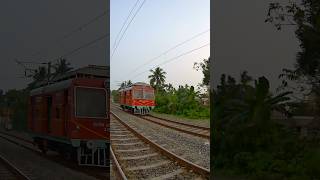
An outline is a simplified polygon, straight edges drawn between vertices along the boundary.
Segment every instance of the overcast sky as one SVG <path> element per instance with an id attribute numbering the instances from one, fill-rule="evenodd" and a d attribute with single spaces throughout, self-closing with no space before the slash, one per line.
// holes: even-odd
<path id="1" fill-rule="evenodd" d="M 221 1 L 214 1 L 213 8 L 213 44 L 212 44 L 215 54 L 214 79 L 216 86 L 222 73 L 230 74 L 238 78 L 240 73 L 244 70 L 246 70 L 255 77 L 265 76 L 270 80 L 273 90 L 280 82 L 277 77 L 281 72 L 282 68 L 292 68 L 295 61 L 296 52 L 299 50 L 298 42 L 294 34 L 294 27 L 286 27 L 281 31 L 277 31 L 272 24 L 264 23 L 268 8 L 268 3 L 272 1 L 261 0 L 255 1 L 257 0 L 225 0 Z"/>
<path id="2" fill-rule="evenodd" d="M 86 0 L 46 0 L 42 1 L 36 0 L 2 0 L 0 3 L 0 20 L 1 24 L 0 33 L 0 89 L 24 88 L 29 80 L 20 77 L 24 74 L 23 68 L 15 63 L 14 60 L 16 58 L 23 61 L 37 61 L 42 62 L 54 59 L 83 45 L 106 34 L 107 21 L 107 16 L 101 18 L 82 30 L 74 33 L 66 39 L 61 38 L 66 34 L 86 23 L 106 10 L 106 1 L 102 0 L 94 0 L 90 1 Z M 107 40 L 104 39 L 66 58 L 70 61 L 73 67 L 79 67 L 91 64 L 106 65 L 106 54 Z M 31 68 L 35 68 L 35 65 L 27 65 Z"/>
<path id="3" fill-rule="evenodd" d="M 140 11 L 132 22 L 117 49 L 111 61 L 111 88 L 116 90 L 118 84 L 126 80 L 130 80 L 134 82 L 142 81 L 149 83 L 148 75 L 150 75 L 150 69 L 175 57 L 206 44 L 210 43 L 210 35 L 209 31 L 155 60 L 150 62 L 152 58 L 156 57 L 170 48 L 210 28 L 210 0 L 146 0 Z M 176 59 L 160 66 L 166 73 L 166 83 L 171 83 L 175 86 L 187 84 L 194 85 L 201 83 L 202 77 L 202 72 L 198 72 L 193 69 L 193 63 L 202 61 L 204 58 L 208 58 L 210 54 L 210 47 L 209 45 L 191 53 Z M 134 0 L 111 0 L 111 52 L 117 34 L 120 30 L 122 25 L 136 1 Z M 137 7 L 144 2 L 141 0 Z M 143 66 L 146 62 L 150 63 Z"/>

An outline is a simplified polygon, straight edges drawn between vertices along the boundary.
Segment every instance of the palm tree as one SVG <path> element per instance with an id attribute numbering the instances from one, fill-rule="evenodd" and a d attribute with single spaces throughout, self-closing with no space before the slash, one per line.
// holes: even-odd
<path id="1" fill-rule="evenodd" d="M 47 73 L 47 68 L 43 66 L 39 67 L 38 67 L 37 71 L 36 69 L 33 75 L 33 78 L 35 82 L 39 82 L 42 81 L 47 78 L 48 74 Z"/>
<path id="2" fill-rule="evenodd" d="M 270 89 L 269 81 L 265 77 L 261 77 L 255 81 L 255 86 L 246 89 L 241 99 L 236 99 L 230 100 L 228 105 L 226 106 L 228 110 L 229 117 L 234 120 L 236 119 L 249 124 L 254 125 L 266 125 L 271 118 L 271 112 L 274 110 L 284 112 L 286 112 L 285 106 L 290 98 L 286 97 L 293 92 L 284 92 L 278 95 L 274 96 L 270 94 L 269 87 Z"/>
<path id="3" fill-rule="evenodd" d="M 53 66 L 55 70 L 54 77 L 58 75 L 63 74 L 73 69 L 73 68 L 69 66 L 72 65 L 68 62 L 67 61 L 66 59 L 60 58 L 58 62 L 59 63 L 57 63 Z"/>
<path id="4" fill-rule="evenodd" d="M 126 83 L 127 86 L 131 86 L 133 84 L 131 80 L 128 80 Z"/>
<path id="5" fill-rule="evenodd" d="M 156 89 L 157 92 L 159 90 L 164 87 L 165 81 L 166 76 L 165 78 L 166 71 L 165 73 L 160 67 L 158 67 L 154 70 L 151 69 L 150 71 L 152 74 L 147 77 L 150 79 L 150 85 Z"/>

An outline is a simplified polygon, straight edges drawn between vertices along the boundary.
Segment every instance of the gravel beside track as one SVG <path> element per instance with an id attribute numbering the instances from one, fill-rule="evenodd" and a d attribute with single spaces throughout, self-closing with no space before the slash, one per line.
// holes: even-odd
<path id="1" fill-rule="evenodd" d="M 89 167 L 79 167 L 76 163 L 70 162 L 62 157 L 58 154 L 54 152 L 48 151 L 47 155 L 42 154 L 34 147 L 30 143 L 22 141 L 10 136 L 2 134 L 0 130 L 0 155 L 5 157 L 17 167 L 23 171 L 26 175 L 30 175 L 32 180 L 67 180 L 71 179 L 84 180 L 109 179 L 109 170 L 104 169 L 100 169 Z M 20 134 L 16 132 L 7 132 L 19 137 Z M 25 136 L 22 133 L 21 136 Z"/>
<path id="2" fill-rule="evenodd" d="M 205 127 L 193 125 L 186 123 L 179 122 L 166 119 L 162 118 L 155 117 L 150 115 L 146 115 L 142 116 L 138 116 L 138 117 L 150 122 L 161 125 L 165 127 L 169 128 L 189 134 L 201 137 L 208 139 L 210 139 L 210 129 Z"/>
<path id="3" fill-rule="evenodd" d="M 147 121 L 128 113 L 124 112 L 117 107 L 112 105 L 111 109 L 114 113 L 122 119 L 132 127 L 134 127 L 140 132 L 151 139 L 167 149 L 173 153 L 179 155 L 192 162 L 208 169 L 210 168 L 210 147 L 209 140 L 180 132 L 175 130 L 158 125 Z"/>
<path id="4" fill-rule="evenodd" d="M 110 125 L 111 123 L 111 142 L 113 150 L 117 160 L 120 164 L 121 168 L 128 179 L 198 179 L 204 179 L 200 175 L 190 172 L 186 169 L 179 166 L 176 162 L 169 159 L 165 156 L 161 154 L 151 146 L 144 141 L 139 138 L 135 134 L 130 131 L 123 125 L 112 115 Z"/>
<path id="5" fill-rule="evenodd" d="M 201 126 L 209 128 L 210 126 L 210 120 L 208 119 L 189 119 L 184 117 L 180 117 L 175 115 L 165 114 L 153 112 L 151 112 L 150 115 L 153 115 L 151 116 L 162 118 L 171 120 L 179 122 L 187 123 L 189 124 Z"/>

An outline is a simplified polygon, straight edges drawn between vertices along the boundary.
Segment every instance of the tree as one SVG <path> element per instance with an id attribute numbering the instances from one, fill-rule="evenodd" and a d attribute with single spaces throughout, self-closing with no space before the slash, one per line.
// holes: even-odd
<path id="1" fill-rule="evenodd" d="M 114 103 L 119 103 L 120 99 L 119 95 L 119 91 L 117 90 L 112 90 L 111 92 L 112 98 Z"/>
<path id="2" fill-rule="evenodd" d="M 53 75 L 55 77 L 57 76 L 65 73 L 68 72 L 74 68 L 70 67 L 71 64 L 69 62 L 68 63 L 66 59 L 62 58 L 58 59 L 60 60 L 52 67 L 56 70 L 55 71 Z"/>
<path id="3" fill-rule="evenodd" d="M 132 85 L 132 84 L 131 80 L 127 80 L 129 81 L 125 81 L 121 83 L 119 89 L 122 89 Z"/>
<path id="4" fill-rule="evenodd" d="M 150 85 L 158 91 L 163 89 L 165 82 L 165 80 L 166 76 L 165 78 L 166 71 L 165 73 L 160 67 L 158 67 L 154 70 L 151 69 L 150 71 L 152 74 L 147 77 L 150 79 Z"/>
<path id="5" fill-rule="evenodd" d="M 204 59 L 203 62 L 198 63 L 194 63 L 194 70 L 195 68 L 198 72 L 201 68 L 201 70 L 204 76 L 202 82 L 203 85 L 208 86 L 209 86 L 210 82 L 210 56 L 208 59 Z"/>
<path id="6" fill-rule="evenodd" d="M 283 87 L 288 87 L 288 82 L 285 80 L 294 81 L 300 85 L 299 89 L 303 92 L 312 92 L 317 95 L 318 103 L 318 107 L 320 103 L 320 51 L 319 53 L 320 45 L 320 0 L 302 0 L 298 2 L 290 1 L 286 4 L 274 3 L 270 3 L 266 21 L 267 22 L 274 24 L 277 29 L 280 30 L 285 26 L 291 25 L 296 27 L 295 35 L 300 42 L 300 46 L 301 50 L 297 54 L 296 61 L 294 69 L 283 69 L 283 74 L 280 75 L 280 78 L 284 78 L 283 83 Z"/>

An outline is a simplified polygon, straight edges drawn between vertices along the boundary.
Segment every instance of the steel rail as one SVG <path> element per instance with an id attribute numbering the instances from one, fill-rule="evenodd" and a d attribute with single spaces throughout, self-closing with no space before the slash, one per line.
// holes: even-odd
<path id="1" fill-rule="evenodd" d="M 4 157 L 1 154 L 0 157 L 0 161 L 13 173 L 19 178 L 17 179 L 26 180 L 31 180 L 30 178 L 21 171 L 14 165 L 10 162 Z"/>
<path id="2" fill-rule="evenodd" d="M 136 117 L 140 118 L 153 123 L 169 128 L 179 131 L 189 134 L 200 137 L 208 139 L 210 139 L 210 135 L 203 134 L 195 132 L 188 130 L 187 130 L 180 128 L 168 125 L 168 124 L 163 123 L 153 120 L 149 119 L 145 117 L 136 115 Z"/>
<path id="3" fill-rule="evenodd" d="M 109 112 L 123 125 L 134 134 L 140 138 L 142 140 L 153 147 L 157 150 L 162 154 L 172 160 L 175 161 L 182 166 L 183 166 L 194 172 L 195 172 L 208 178 L 210 177 L 210 170 L 206 168 L 202 167 L 183 158 L 169 151 L 153 141 L 141 134 L 135 130 L 133 128 L 123 121 L 115 114 L 111 111 Z"/>
<path id="4" fill-rule="evenodd" d="M 140 115 L 135 115 L 125 111 L 123 111 L 129 114 L 133 115 L 137 117 L 153 123 L 169 128 L 182 132 L 196 136 L 201 137 L 206 139 L 210 139 L 210 135 L 206 135 L 206 134 L 199 133 L 184 129 L 177 127 L 176 127 L 163 123 L 153 120 L 152 120 Z M 194 125 L 186 123 L 180 122 L 175 121 L 162 118 L 160 118 L 150 115 L 146 115 L 157 119 L 158 119 L 170 122 L 187 126 L 194 128 L 196 128 L 205 130 L 209 130 L 211 129 L 206 127 Z M 118 108 L 121 110 L 121 109 L 119 106 Z"/>
<path id="5" fill-rule="evenodd" d="M 64 162 L 58 161 L 55 159 L 48 156 L 43 156 L 43 153 L 38 149 L 30 147 L 20 142 L 17 142 L 20 141 L 22 141 L 30 144 L 31 145 L 35 145 L 33 142 L 18 136 L 7 133 L 0 131 L 0 138 L 4 139 L 9 142 L 16 145 L 21 147 L 34 153 L 46 159 L 60 164 L 61 165 L 69 168 L 76 171 L 80 171 L 79 170 L 77 165 L 73 166 L 72 164 L 67 164 L 67 162 Z M 92 172 L 90 171 L 92 170 L 85 171 L 84 172 L 82 168 L 82 172 L 90 176 L 96 177 L 98 179 L 104 179 L 98 173 L 98 175 Z M 11 139 L 13 138 L 17 139 L 18 141 L 16 141 Z M 11 138 L 8 138 L 9 136 Z M 6 137 L 7 135 L 8 137 Z"/>
<path id="6" fill-rule="evenodd" d="M 154 118 L 159 119 L 161 120 L 170 122 L 183 125 L 195 128 L 206 130 L 210 130 L 210 128 L 202 126 L 192 124 L 181 122 L 176 121 L 163 118 L 155 116 L 148 114 L 150 115 L 146 115 L 151 117 Z"/>
<path id="7" fill-rule="evenodd" d="M 110 147 L 110 152 L 113 163 L 114 162 L 118 176 L 123 180 L 127 180 L 127 178 L 120 165 L 120 164 L 117 159 L 115 155 L 111 146 Z"/>

